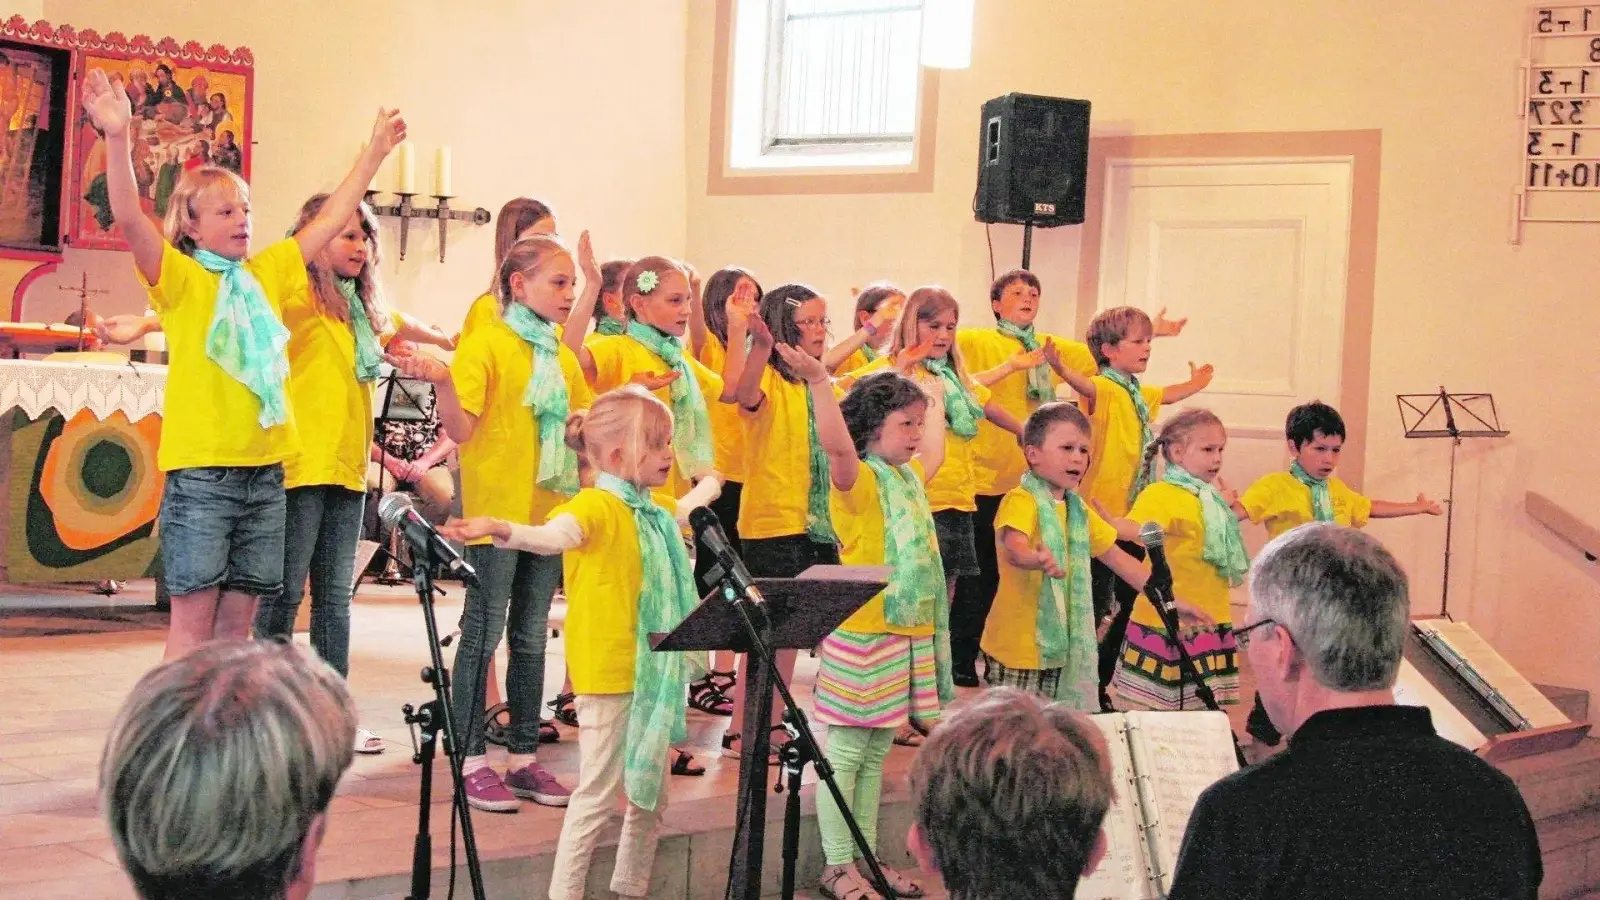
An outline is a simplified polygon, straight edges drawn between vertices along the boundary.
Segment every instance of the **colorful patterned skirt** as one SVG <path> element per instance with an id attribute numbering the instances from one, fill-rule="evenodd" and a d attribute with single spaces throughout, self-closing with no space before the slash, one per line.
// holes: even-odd
<path id="1" fill-rule="evenodd" d="M 1178 652 L 1168 639 L 1164 630 L 1130 622 L 1117 669 L 1112 678 L 1112 688 L 1131 708 L 1163 711 L 1204 709 L 1203 703 L 1195 696 L 1193 685 L 1181 679 Z M 1194 661 L 1198 671 L 1221 705 L 1238 703 L 1239 679 L 1236 644 L 1230 624 L 1211 628 L 1183 641 Z"/>
<path id="2" fill-rule="evenodd" d="M 819 670 L 814 694 L 816 719 L 826 725 L 868 728 L 898 728 L 906 725 L 910 716 L 927 725 L 939 720 L 941 710 L 936 681 L 934 637 L 855 633 L 840 630 L 825 639 L 819 649 Z"/>

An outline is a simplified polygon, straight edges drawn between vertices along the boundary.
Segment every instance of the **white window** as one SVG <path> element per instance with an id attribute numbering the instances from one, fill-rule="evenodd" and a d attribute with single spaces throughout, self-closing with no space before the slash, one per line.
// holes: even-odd
<path id="1" fill-rule="evenodd" d="M 917 127 L 920 117 L 922 0 L 738 0 L 734 40 L 731 160 L 733 168 L 906 167 L 913 163 Z"/>

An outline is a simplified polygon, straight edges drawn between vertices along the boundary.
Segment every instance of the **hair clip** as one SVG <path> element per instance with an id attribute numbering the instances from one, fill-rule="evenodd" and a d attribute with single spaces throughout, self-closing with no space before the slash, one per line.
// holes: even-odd
<path id="1" fill-rule="evenodd" d="M 785 302 L 789 307 L 798 308 L 803 305 L 802 301 L 794 298 L 786 298 Z"/>
<path id="2" fill-rule="evenodd" d="M 637 275 L 636 284 L 638 293 L 643 294 L 649 294 L 659 285 L 659 276 L 655 271 L 647 270 Z"/>

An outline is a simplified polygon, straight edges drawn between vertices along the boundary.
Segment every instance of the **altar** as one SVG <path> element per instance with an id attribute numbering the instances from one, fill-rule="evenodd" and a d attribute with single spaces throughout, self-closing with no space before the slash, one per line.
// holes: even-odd
<path id="1" fill-rule="evenodd" d="M 165 478 L 156 463 L 167 370 L 166 366 L 55 359 L 46 361 L 0 359 L 0 494 L 6 506 L 0 521 L 0 581 L 15 583 L 89 582 L 155 576 L 159 567 L 158 515 Z"/>

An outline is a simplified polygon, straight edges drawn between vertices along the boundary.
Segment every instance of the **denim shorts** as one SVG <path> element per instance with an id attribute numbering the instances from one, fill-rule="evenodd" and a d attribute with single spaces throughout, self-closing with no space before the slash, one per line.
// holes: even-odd
<path id="1" fill-rule="evenodd" d="M 286 511 L 283 467 L 274 464 L 254 467 L 198 467 L 168 471 L 159 519 L 160 541 L 165 580 L 171 595 L 180 596 L 215 587 L 267 599 L 275 599 L 282 590 L 284 561 Z"/>

